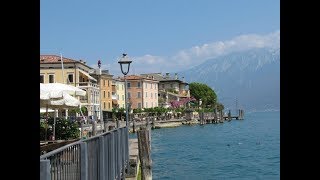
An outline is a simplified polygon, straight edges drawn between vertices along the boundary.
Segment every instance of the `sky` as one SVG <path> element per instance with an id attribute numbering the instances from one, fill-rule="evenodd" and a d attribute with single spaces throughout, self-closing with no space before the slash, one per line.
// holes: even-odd
<path id="1" fill-rule="evenodd" d="M 121 71 L 118 62 L 123 53 L 126 53 L 132 62 L 129 74 L 178 72 L 200 64 L 208 59 L 233 52 L 259 47 L 278 47 L 280 43 L 280 0 L 187 0 L 110 0 L 97 0 L 93 1 L 83 0 L 40 0 L 40 54 L 46 54 L 59 55 L 76 60 L 85 60 L 90 67 L 97 67 L 97 61 L 101 60 L 103 69 L 108 69 L 112 75 L 120 75 Z"/>

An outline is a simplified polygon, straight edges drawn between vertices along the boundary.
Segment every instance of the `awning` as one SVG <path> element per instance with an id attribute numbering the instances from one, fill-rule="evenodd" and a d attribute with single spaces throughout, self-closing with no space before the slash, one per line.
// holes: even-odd
<path id="1" fill-rule="evenodd" d="M 112 104 L 118 104 L 118 101 L 113 99 L 112 102 Z"/>
<path id="2" fill-rule="evenodd" d="M 86 72 L 80 69 L 78 69 L 79 71 L 90 79 L 94 81 L 98 81 L 96 79 L 91 76 Z"/>

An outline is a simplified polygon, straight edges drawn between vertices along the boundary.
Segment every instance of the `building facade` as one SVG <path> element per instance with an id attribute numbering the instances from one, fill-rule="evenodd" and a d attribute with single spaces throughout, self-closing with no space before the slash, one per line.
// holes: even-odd
<path id="1" fill-rule="evenodd" d="M 144 108 L 158 107 L 158 81 L 154 79 L 141 76 L 133 75 L 131 75 L 126 77 L 127 81 L 128 95 L 128 100 L 131 107 L 131 109 Z"/>
<path id="2" fill-rule="evenodd" d="M 148 78 L 152 78 L 158 81 L 159 81 L 159 106 L 165 107 L 169 107 L 170 106 L 170 102 L 175 101 L 179 101 L 185 98 L 189 98 L 190 96 L 190 92 L 188 88 L 188 83 L 185 82 L 183 76 L 180 81 L 177 73 L 172 77 L 171 78 L 170 73 L 165 73 L 167 74 L 163 75 L 160 73 L 151 73 L 149 74 L 141 74 L 141 76 Z"/>
<path id="3" fill-rule="evenodd" d="M 87 113 L 84 114 L 91 117 L 97 115 L 98 120 L 100 118 L 100 95 L 99 86 L 96 79 L 88 74 L 95 71 L 85 63 L 87 62 L 81 60 L 77 61 L 72 59 L 59 56 L 55 55 L 40 55 L 40 83 L 61 83 L 75 86 L 81 88 L 87 92 L 85 97 L 80 97 L 81 106 L 87 107 Z"/>
<path id="4" fill-rule="evenodd" d="M 112 118 L 112 79 L 113 75 L 109 74 L 109 71 L 107 70 L 96 69 L 96 73 L 91 74 L 93 77 L 97 79 L 100 89 L 100 97 L 101 115 L 99 115 L 103 118 L 100 120 L 106 120 Z"/>
<path id="5" fill-rule="evenodd" d="M 113 108 L 124 108 L 125 110 L 125 86 L 124 88 L 125 83 L 124 83 L 123 79 L 117 78 L 116 80 L 115 77 L 112 81 L 112 104 Z"/>

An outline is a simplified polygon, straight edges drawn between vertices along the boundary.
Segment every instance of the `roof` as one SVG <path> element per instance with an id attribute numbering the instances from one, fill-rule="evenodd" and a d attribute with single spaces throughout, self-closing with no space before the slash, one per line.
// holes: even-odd
<path id="1" fill-rule="evenodd" d="M 150 78 L 145 77 L 143 76 L 133 75 L 129 75 L 125 77 L 127 78 L 125 79 L 129 80 L 145 80 L 158 81 L 158 80 Z M 120 79 L 124 79 L 123 77 Z"/>
<path id="2" fill-rule="evenodd" d="M 61 56 L 55 55 L 40 55 L 40 64 L 60 64 L 61 62 Z M 62 57 L 63 61 L 63 63 L 78 63 L 90 69 L 92 69 L 91 67 L 84 63 L 86 62 L 81 60 L 78 61 L 73 59 Z"/>
<path id="3" fill-rule="evenodd" d="M 184 84 L 189 84 L 183 81 L 184 80 L 177 79 L 174 77 L 167 77 L 167 73 L 166 75 L 162 75 L 161 73 L 150 73 L 148 74 L 141 74 L 141 76 L 146 77 L 153 77 L 155 80 L 163 82 L 170 82 L 174 81 Z"/>
<path id="4" fill-rule="evenodd" d="M 61 63 L 61 56 L 53 55 L 40 55 L 40 63 Z M 71 62 L 69 63 L 80 62 L 69 58 L 62 57 L 64 63 L 66 63 Z"/>

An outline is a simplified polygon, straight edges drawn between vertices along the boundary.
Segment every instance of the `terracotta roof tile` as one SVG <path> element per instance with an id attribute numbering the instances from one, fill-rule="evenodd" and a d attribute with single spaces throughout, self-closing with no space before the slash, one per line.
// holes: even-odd
<path id="1" fill-rule="evenodd" d="M 40 55 L 40 63 L 61 63 L 61 58 L 60 56 L 54 55 Z M 73 62 L 71 63 L 75 62 L 79 62 L 78 61 L 71 59 L 63 57 L 62 58 L 63 58 L 63 62 L 66 63 Z"/>
<path id="2" fill-rule="evenodd" d="M 141 80 L 142 79 L 149 80 L 158 81 L 155 79 L 149 78 L 141 76 L 135 75 L 130 75 L 126 76 L 126 79 L 129 80 Z M 119 79 L 124 80 L 124 78 L 122 77 Z"/>

